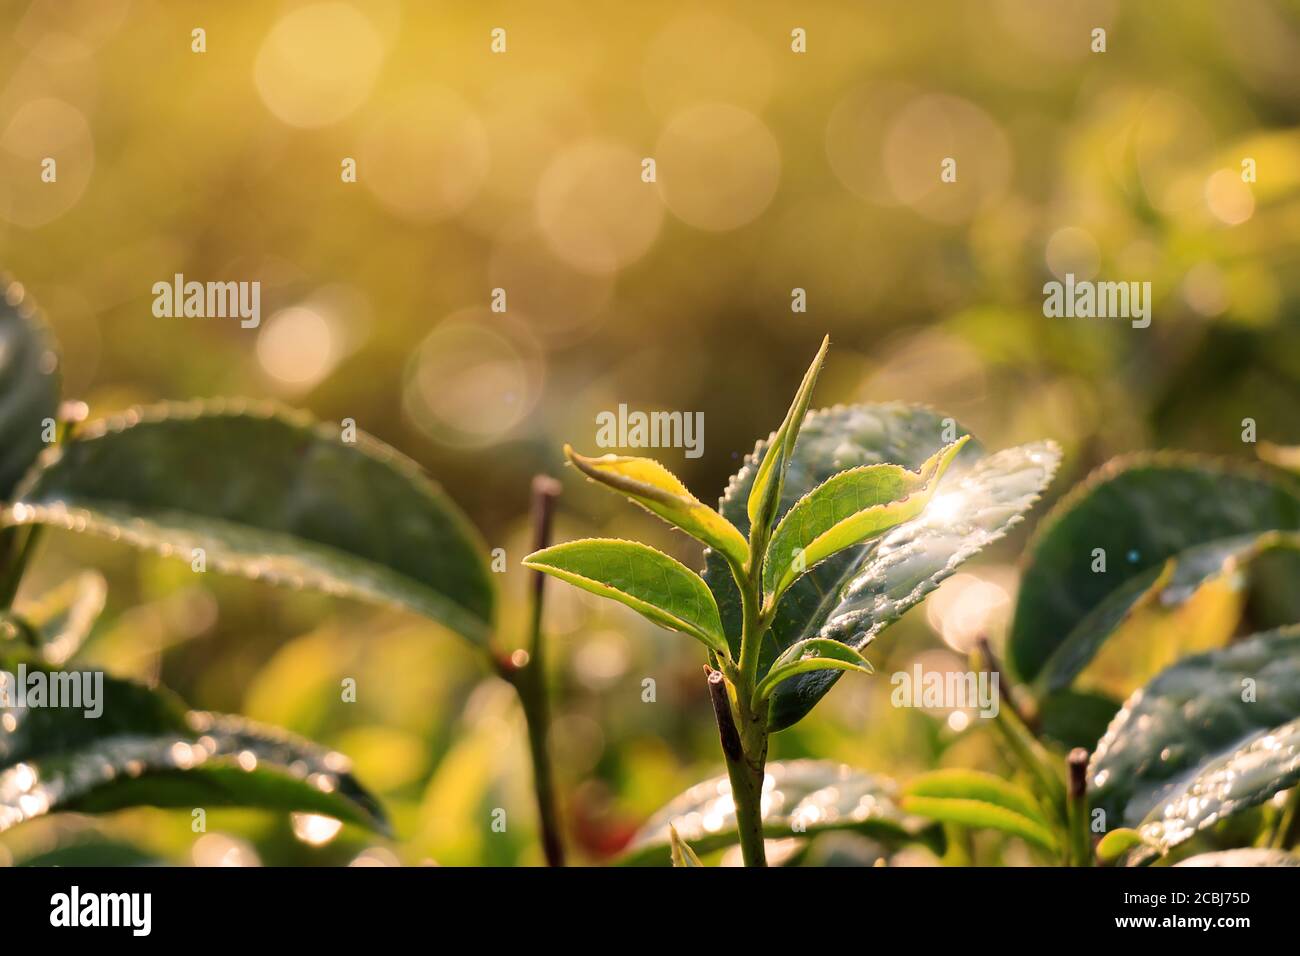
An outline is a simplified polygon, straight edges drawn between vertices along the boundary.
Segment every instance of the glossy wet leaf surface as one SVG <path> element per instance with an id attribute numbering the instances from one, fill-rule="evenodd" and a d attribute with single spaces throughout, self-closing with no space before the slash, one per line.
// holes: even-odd
<path id="1" fill-rule="evenodd" d="M 193 549 L 203 548 L 207 569 L 403 607 L 432 618 L 472 640 L 485 643 L 493 617 L 494 594 L 481 541 L 461 512 L 411 460 L 360 432 L 353 443 L 344 441 L 340 428 L 268 406 L 217 402 L 170 406 L 129 413 L 89 427 L 20 489 L 20 503 L 8 511 L 7 518 L 94 533 L 193 562 Z"/>
<path id="2" fill-rule="evenodd" d="M 1064 498 L 1044 520 L 1029 547 L 1008 646 L 1008 660 L 1020 680 L 1035 681 L 1048 660 L 1095 608 L 1122 586 L 1137 587 L 1132 580 L 1155 572 L 1166 560 L 1195 545 L 1267 531 L 1300 529 L 1300 494 L 1283 474 L 1191 456 L 1144 455 L 1116 460 L 1102 468 Z M 1105 551 L 1106 572 L 1092 571 L 1095 549 Z"/>
<path id="3" fill-rule="evenodd" d="M 897 787 L 888 779 L 830 761 L 798 760 L 768 763 L 762 801 L 765 833 L 769 839 L 808 836 L 832 830 L 853 830 L 888 841 L 906 841 L 919 838 L 926 824 L 901 812 L 897 804 Z M 656 813 L 635 836 L 622 862 L 632 865 L 663 865 L 669 861 L 670 825 L 701 855 L 737 843 L 734 806 L 728 778 L 724 775 L 696 784 Z"/>
<path id="4" fill-rule="evenodd" d="M 8 500 L 15 486 L 45 446 L 42 436 L 42 422 L 57 415 L 60 395 L 59 363 L 54 340 L 31 299 L 17 283 L 8 283 L 0 273 L 0 500 Z"/>
<path id="5" fill-rule="evenodd" d="M 960 451 L 924 513 L 880 537 L 832 556 L 792 585 L 777 610 L 759 665 L 764 673 L 781 651 L 797 641 L 816 636 L 833 638 L 860 649 L 922 599 L 967 560 L 1004 535 L 1037 500 L 1059 464 L 1060 450 L 1051 442 L 1032 443 L 985 456 L 973 440 Z M 888 461 L 915 470 L 944 445 L 965 432 L 934 411 L 916 406 L 888 404 L 839 407 L 809 413 L 790 464 L 779 513 L 784 514 L 798 498 L 841 470 Z M 802 718 L 827 691 L 838 674 L 826 672 L 802 675 L 782 684 L 773 698 L 772 729 L 782 729 Z M 728 637 L 740 634 L 740 598 L 724 561 L 710 554 L 705 576 L 717 599 Z M 745 503 L 753 476 L 752 455 L 732 479 L 721 504 L 722 513 L 747 532 Z M 761 454 L 767 442 L 760 442 L 755 454 Z"/>
<path id="6" fill-rule="evenodd" d="M 174 696 L 129 682 L 104 677 L 101 717 L 89 719 L 82 709 L 63 707 L 17 707 L 17 697 L 7 697 L 0 707 L 0 831 L 49 813 L 66 810 L 102 812 L 134 806 L 187 807 L 231 806 L 320 813 L 379 830 L 387 826 L 377 801 L 352 777 L 346 757 L 293 735 L 240 718 L 186 710 Z M 18 677 L 20 662 L 7 657 L 0 668 Z"/>
<path id="7" fill-rule="evenodd" d="M 968 440 L 968 435 L 938 451 L 916 472 L 894 465 L 869 465 L 839 473 L 801 498 L 787 511 L 774 531 L 764 567 L 764 593 L 779 598 L 799 575 L 836 553 L 862 543 L 918 515 L 925 508 L 953 458 Z"/>
<path id="8" fill-rule="evenodd" d="M 1200 830 L 1236 812 L 1258 804 L 1300 780 L 1300 627 L 1250 637 L 1226 648 L 1184 659 L 1166 670 L 1128 700 L 1099 744 L 1088 768 L 1090 805 L 1105 810 L 1109 827 L 1126 826 L 1138 829 L 1147 843 L 1163 851 L 1186 840 Z"/>
<path id="9" fill-rule="evenodd" d="M 578 539 L 535 552 L 524 559 L 525 566 L 553 576 L 589 592 L 622 603 L 662 627 L 685 632 L 716 651 L 725 652 L 726 646 L 713 597 L 699 575 L 667 555 L 641 543 L 612 539 Z"/>

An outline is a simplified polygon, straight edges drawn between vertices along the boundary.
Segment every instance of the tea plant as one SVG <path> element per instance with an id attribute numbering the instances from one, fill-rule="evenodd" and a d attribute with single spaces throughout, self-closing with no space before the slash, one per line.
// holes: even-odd
<path id="1" fill-rule="evenodd" d="M 647 544 L 594 538 L 560 544 L 527 556 L 525 565 L 626 605 L 652 621 L 698 640 L 706 648 L 708 678 L 731 794 L 708 818 L 723 821 L 709 833 L 688 835 L 713 847 L 738 838 L 746 865 L 765 865 L 765 835 L 791 833 L 791 820 L 779 816 L 798 804 L 796 792 L 813 793 L 836 783 L 847 812 L 820 814 L 832 824 L 906 829 L 872 779 L 815 762 L 768 766 L 768 737 L 804 717 L 845 671 L 871 672 L 861 652 L 876 635 L 1019 519 L 1048 483 L 1060 458 L 1055 444 L 1039 442 L 986 455 L 956 423 L 924 408 L 902 405 L 848 406 L 807 412 L 828 345 L 824 340 L 780 428 L 757 448 L 730 482 L 717 512 L 698 501 L 670 471 L 651 459 L 611 455 L 589 459 L 565 447 L 569 461 L 587 477 L 618 492 L 709 547 L 703 577 Z M 632 850 L 634 856 L 671 841 L 670 824 L 701 800 L 717 801 L 717 782 L 707 782 L 684 795 L 655 820 Z M 766 801 L 774 812 L 763 818 L 765 775 L 782 798 Z"/>
<path id="2" fill-rule="evenodd" d="M 541 633 L 541 576 L 536 577 L 528 647 L 509 654 L 494 645 L 496 593 L 480 536 L 461 512 L 413 462 L 347 423 L 332 426 L 269 404 L 240 401 L 192 402 L 137 410 L 55 434 L 59 391 L 55 345 L 20 286 L 6 283 L 7 308 L 0 312 L 0 488 L 6 502 L 0 542 L 0 604 L 8 622 L 6 639 L 0 639 L 0 670 L 51 670 L 89 630 L 94 614 L 10 610 L 43 525 L 93 534 L 189 561 L 196 572 L 211 570 L 403 608 L 437 622 L 479 647 L 490 667 L 517 689 L 527 719 L 545 854 L 556 865 L 563 857 L 546 743 L 548 716 Z M 285 734 L 234 718 L 187 712 L 170 694 L 109 678 L 102 719 L 86 720 L 79 711 L 5 705 L 0 712 L 0 830 L 55 810 L 100 811 L 138 804 L 195 807 L 224 804 L 317 812 L 382 829 L 385 821 L 377 802 L 347 774 L 345 758 Z M 546 544 L 556 487 L 544 478 L 534 488 L 537 546 Z"/>

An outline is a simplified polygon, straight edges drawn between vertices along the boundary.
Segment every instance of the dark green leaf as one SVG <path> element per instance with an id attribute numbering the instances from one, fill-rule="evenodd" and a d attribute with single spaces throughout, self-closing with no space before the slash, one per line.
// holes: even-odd
<path id="1" fill-rule="evenodd" d="M 392 604 L 419 612 L 480 643 L 486 642 L 493 618 L 494 593 L 479 536 L 458 509 L 414 463 L 372 438 L 358 432 L 355 443 L 344 441 L 339 426 L 314 423 L 299 414 L 265 406 L 234 403 L 199 403 L 133 412 L 90 427 L 27 480 L 7 518 L 19 523 L 42 522 L 73 530 L 97 533 L 191 561 L 194 549 L 203 548 L 207 567 L 266 581 Z"/>
<path id="2" fill-rule="evenodd" d="M 386 827 L 380 806 L 350 775 L 345 757 L 292 735 L 239 718 L 186 711 L 173 696 L 129 682 L 103 677 L 102 716 L 89 718 L 82 707 L 18 707 L 16 695 L 0 700 L 0 831 L 47 813 L 67 810 L 97 813 L 134 806 L 191 807 L 233 806 L 320 813 L 380 830 Z M 6 658 L 1 669 L 29 681 L 35 666 Z M 58 673 L 73 677 L 83 673 L 38 669 L 47 679 Z"/>
<path id="3" fill-rule="evenodd" d="M 1273 530 L 1300 530 L 1300 494 L 1280 473 L 1189 456 L 1154 455 L 1123 458 L 1109 463 L 1066 496 L 1044 521 L 1029 549 L 1029 564 L 1022 579 L 1008 647 L 1008 660 L 1021 680 L 1035 680 L 1050 657 L 1092 610 L 1119 588 L 1144 574 L 1152 574 L 1169 558 L 1193 546 L 1227 538 Z M 1094 549 L 1105 550 L 1106 572 L 1093 572 Z"/>
<path id="4" fill-rule="evenodd" d="M 1300 627 L 1296 627 L 1256 635 L 1228 647 L 1187 658 L 1170 667 L 1129 699 L 1097 747 L 1088 770 L 1091 805 L 1105 810 L 1108 827 L 1126 826 L 1138 829 L 1146 842 L 1163 851 L 1186 840 L 1200 829 L 1258 803 L 1300 781 Z"/>
<path id="5" fill-rule="evenodd" d="M 0 274 L 0 500 L 8 500 L 16 484 L 45 446 L 42 436 L 43 421 L 57 417 L 60 390 L 59 363 L 55 343 L 33 303 L 21 286 Z"/>
<path id="6" fill-rule="evenodd" d="M 878 633 L 926 596 L 968 559 L 1005 534 L 1037 499 L 1059 463 L 1059 450 L 1050 441 L 1008 449 L 984 458 L 973 440 L 958 455 L 924 513 L 879 537 L 830 557 L 791 586 L 777 610 L 759 662 L 761 675 L 788 646 L 811 637 L 832 638 L 860 650 Z M 933 411 L 913 406 L 890 404 L 838 407 L 809 413 L 789 467 L 779 513 L 784 514 L 799 498 L 841 470 L 888 461 L 914 470 L 963 431 Z M 770 728 L 777 731 L 798 721 L 825 694 L 839 674 L 826 671 L 801 675 L 780 685 L 773 698 Z M 717 598 L 726 634 L 739 635 L 741 614 L 739 594 L 724 561 L 710 553 L 705 578 Z M 767 446 L 762 442 L 732 479 L 721 502 L 721 512 L 744 532 L 748 529 L 745 505 L 753 478 L 753 462 Z"/>
<path id="7" fill-rule="evenodd" d="M 1038 727 L 1042 736 L 1058 745 L 1064 753 L 1079 746 L 1091 753 L 1120 708 L 1120 702 L 1103 694 L 1064 690 L 1050 695 L 1038 701 Z"/>
<path id="8" fill-rule="evenodd" d="M 1300 533 L 1266 532 L 1218 540 L 1185 549 L 1163 564 L 1131 577 L 1090 611 L 1045 662 L 1035 682 L 1041 691 L 1052 692 L 1067 688 L 1099 651 L 1102 645 L 1134 611 L 1149 603 L 1158 602 L 1162 607 L 1171 608 L 1185 603 L 1201 585 L 1212 578 L 1240 573 L 1260 555 L 1275 550 L 1300 551 Z"/>
<path id="9" fill-rule="evenodd" d="M 895 786 L 890 780 L 830 761 L 797 760 L 768 763 L 763 803 L 765 835 L 769 838 L 809 837 L 830 830 L 854 830 L 894 843 L 922 839 L 925 825 L 898 810 Z M 737 843 L 734 807 L 726 775 L 693 786 L 656 813 L 633 838 L 623 862 L 630 865 L 655 865 L 669 861 L 670 826 L 701 855 Z"/>

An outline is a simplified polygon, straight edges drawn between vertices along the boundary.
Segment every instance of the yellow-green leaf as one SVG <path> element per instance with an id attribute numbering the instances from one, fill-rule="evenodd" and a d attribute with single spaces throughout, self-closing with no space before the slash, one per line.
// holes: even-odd
<path id="1" fill-rule="evenodd" d="M 756 710 L 772 693 L 781 682 L 798 674 L 816 670 L 835 670 L 856 671 L 867 674 L 874 673 L 870 663 L 854 649 L 838 641 L 822 638 L 814 638 L 793 644 L 775 660 L 771 668 L 755 689 L 753 697 L 753 705 Z"/>
<path id="2" fill-rule="evenodd" d="M 795 503 L 774 531 L 764 568 L 764 591 L 775 600 L 801 575 L 833 554 L 856 545 L 920 514 L 930 501 L 943 474 L 969 437 L 963 436 L 930 456 L 916 473 L 892 464 L 865 465 L 836 474 Z"/>
<path id="3" fill-rule="evenodd" d="M 1112 864 L 1118 861 L 1131 850 L 1144 842 L 1140 832 L 1134 829 L 1121 827 L 1107 833 L 1099 842 L 1096 848 L 1096 855 L 1103 864 Z"/>
<path id="4" fill-rule="evenodd" d="M 805 375 L 785 419 L 768 444 L 766 452 L 758 466 L 748 499 L 747 508 L 752 528 L 760 529 L 758 540 L 764 540 L 775 518 L 780 501 L 786 471 L 795 446 L 799 430 L 805 417 L 815 383 L 829 345 L 829 336 L 826 336 Z"/>
<path id="5" fill-rule="evenodd" d="M 658 462 L 648 458 L 612 455 L 591 458 L 579 454 L 566 444 L 564 451 L 573 465 L 593 480 L 620 492 L 669 523 L 724 555 L 734 567 L 742 567 L 748 559 L 748 543 L 732 523 L 694 497 L 674 474 Z"/>
<path id="6" fill-rule="evenodd" d="M 905 811 L 947 823 L 996 830 L 1017 836 L 1049 852 L 1058 851 L 1058 841 L 1037 803 L 1028 792 L 992 774 L 960 769 L 945 769 L 922 775 L 906 787 L 900 806 Z"/>
<path id="7" fill-rule="evenodd" d="M 641 543 L 611 539 L 579 539 L 535 552 L 522 560 L 525 566 L 553 576 L 590 592 L 622 603 L 660 626 L 692 636 L 719 654 L 728 655 L 715 600 L 700 576 L 669 556 Z"/>

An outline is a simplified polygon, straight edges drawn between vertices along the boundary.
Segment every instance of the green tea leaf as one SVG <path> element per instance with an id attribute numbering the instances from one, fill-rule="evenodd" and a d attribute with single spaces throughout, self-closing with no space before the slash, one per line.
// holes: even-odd
<path id="1" fill-rule="evenodd" d="M 891 780 L 830 761 L 796 760 L 768 763 L 763 802 L 764 832 L 769 839 L 812 836 L 834 830 L 853 830 L 893 844 L 929 839 L 926 824 L 901 812 L 896 802 L 897 788 Z M 633 839 L 622 862 L 628 865 L 660 865 L 668 859 L 672 827 L 702 855 L 736 844 L 735 809 L 726 775 L 696 784 L 654 814 Z"/>
<path id="2" fill-rule="evenodd" d="M 747 500 L 747 514 L 750 526 L 768 530 L 777 518 L 786 475 L 808 407 L 815 384 L 829 345 L 829 336 L 826 336 L 805 375 L 783 422 L 767 443 L 765 453 L 760 456 L 756 448 L 754 458 L 758 462 Z"/>
<path id="3" fill-rule="evenodd" d="M 57 417 L 60 391 L 59 362 L 55 343 L 36 307 L 21 285 L 0 274 L 0 501 L 8 501 L 15 486 L 45 446 L 42 435 L 44 420 Z"/>
<path id="4" fill-rule="evenodd" d="M 1096 849 L 1096 855 L 1103 864 L 1114 864 L 1136 847 L 1143 845 L 1142 835 L 1134 829 L 1121 827 L 1110 831 L 1098 843 Z"/>
<path id="5" fill-rule="evenodd" d="M 958 453 L 924 513 L 881 536 L 831 556 L 792 585 L 777 608 L 760 659 L 760 676 L 788 646 L 811 637 L 833 638 L 859 650 L 953 573 L 962 563 L 1005 534 L 1036 501 L 1056 470 L 1060 450 L 1050 442 L 1034 443 L 984 457 L 973 439 Z M 840 471 L 871 464 L 894 463 L 913 471 L 965 430 L 929 409 L 897 404 L 839 407 L 809 413 L 789 465 L 779 513 L 784 514 L 798 499 Z M 826 671 L 799 675 L 779 685 L 772 699 L 770 729 L 779 730 L 800 720 L 830 688 L 839 673 Z M 705 578 L 717 598 L 726 634 L 740 634 L 741 599 L 724 560 L 709 554 Z M 744 533 L 748 530 L 745 505 L 754 476 L 754 459 L 763 456 L 767 444 L 762 442 L 729 484 L 719 510 Z"/>
<path id="6" fill-rule="evenodd" d="M 857 671 L 866 674 L 874 673 L 871 664 L 851 647 L 831 639 L 813 638 L 793 645 L 780 655 L 756 688 L 753 697 L 753 707 L 756 711 L 781 682 L 799 674 L 819 670 Z"/>
<path id="7" fill-rule="evenodd" d="M 1163 852 L 1193 836 L 1197 831 L 1300 782 L 1300 626 L 1253 636 L 1222 649 L 1189 657 L 1167 669 L 1129 699 L 1097 747 L 1088 769 L 1091 806 L 1104 810 L 1109 824 L 1137 828 L 1145 841 Z"/>
<path id="8" fill-rule="evenodd" d="M 940 799 L 962 799 L 991 804 L 1026 818 L 1046 829 L 1050 824 L 1032 794 L 996 775 L 979 771 L 953 768 L 933 771 L 913 779 L 904 789 L 904 797 L 922 797 Z"/>
<path id="9" fill-rule="evenodd" d="M 712 595 L 699 575 L 667 555 L 641 543 L 611 539 L 579 539 L 535 552 L 523 560 L 524 566 L 556 577 L 589 592 L 617 601 L 636 611 L 660 626 L 692 636 L 717 653 L 727 655 L 727 643 L 722 633 L 718 610 Z"/>
<path id="10" fill-rule="evenodd" d="M 695 852 L 680 836 L 674 827 L 670 823 L 671 859 L 672 867 L 703 867 L 703 863 Z"/>
<path id="11" fill-rule="evenodd" d="M 346 758 L 290 734 L 235 717 L 187 711 L 172 695 L 104 676 L 98 717 L 89 716 L 84 698 L 77 707 L 51 706 L 48 692 L 42 706 L 20 706 L 19 684 L 31 695 L 42 678 L 50 688 L 60 678 L 68 689 L 84 672 L 64 671 L 6 658 L 0 664 L 6 675 L 5 693 L 0 697 L 0 832 L 46 813 L 68 810 L 95 813 L 143 805 L 163 807 L 228 806 L 321 813 L 375 829 L 387 828 L 380 806 L 349 774 Z"/>
<path id="12" fill-rule="evenodd" d="M 995 805 L 978 800 L 957 798 L 946 799 L 920 796 L 904 796 L 899 804 L 904 811 L 945 823 L 975 828 L 997 830 L 1022 839 L 1049 853 L 1059 852 L 1058 843 L 1051 831 L 1023 816 Z"/>
<path id="13" fill-rule="evenodd" d="M 797 501 L 783 517 L 773 533 L 763 571 L 765 594 L 777 601 L 793 581 L 832 555 L 862 542 L 917 516 L 931 500 L 940 478 L 970 436 L 964 436 L 934 454 L 915 472 L 894 464 L 865 465 L 835 475 Z"/>
<path id="14" fill-rule="evenodd" d="M 1147 604 L 1156 603 L 1165 608 L 1176 607 L 1186 602 L 1202 584 L 1213 578 L 1238 575 L 1264 553 L 1279 549 L 1300 552 L 1300 533 L 1266 532 L 1218 540 L 1185 549 L 1163 564 L 1130 578 L 1089 612 L 1046 661 L 1035 682 L 1040 692 L 1053 692 L 1068 687 L 1094 657 L 1105 642 L 1133 612 Z"/>
<path id="15" fill-rule="evenodd" d="M 743 567 L 748 559 L 749 549 L 747 541 L 733 525 L 715 511 L 698 501 L 672 472 L 656 461 L 646 458 L 610 455 L 594 458 L 579 455 L 566 445 L 564 451 L 569 460 L 589 478 L 622 493 L 674 526 L 728 557 L 736 568 Z"/>
<path id="16" fill-rule="evenodd" d="M 1300 491 L 1282 475 L 1259 468 L 1182 455 L 1141 455 L 1111 461 L 1060 501 L 1041 525 L 1028 551 L 1028 566 L 1022 579 L 1008 645 L 1008 660 L 1020 679 L 1033 682 L 1056 650 L 1095 607 L 1124 584 L 1161 566 L 1166 560 L 1195 545 L 1271 530 L 1300 530 Z M 1094 563 L 1104 554 L 1105 572 L 1093 572 Z"/>
<path id="17" fill-rule="evenodd" d="M 946 769 L 922 775 L 906 786 L 899 806 L 905 811 L 947 823 L 971 827 L 997 830 L 1019 837 L 1048 852 L 1055 853 L 1059 848 L 1057 838 L 1032 795 L 994 775 L 970 770 Z"/>
<path id="18" fill-rule="evenodd" d="M 201 548 L 206 567 L 261 580 L 390 604 L 419 612 L 476 642 L 486 643 L 493 619 L 494 592 L 479 536 L 461 512 L 413 462 L 361 432 L 348 442 L 338 426 L 314 423 L 300 414 L 268 406 L 216 402 L 138 410 L 91 426 L 26 479 L 5 519 L 11 523 L 45 523 L 72 530 L 92 532 L 190 561 Z"/>

